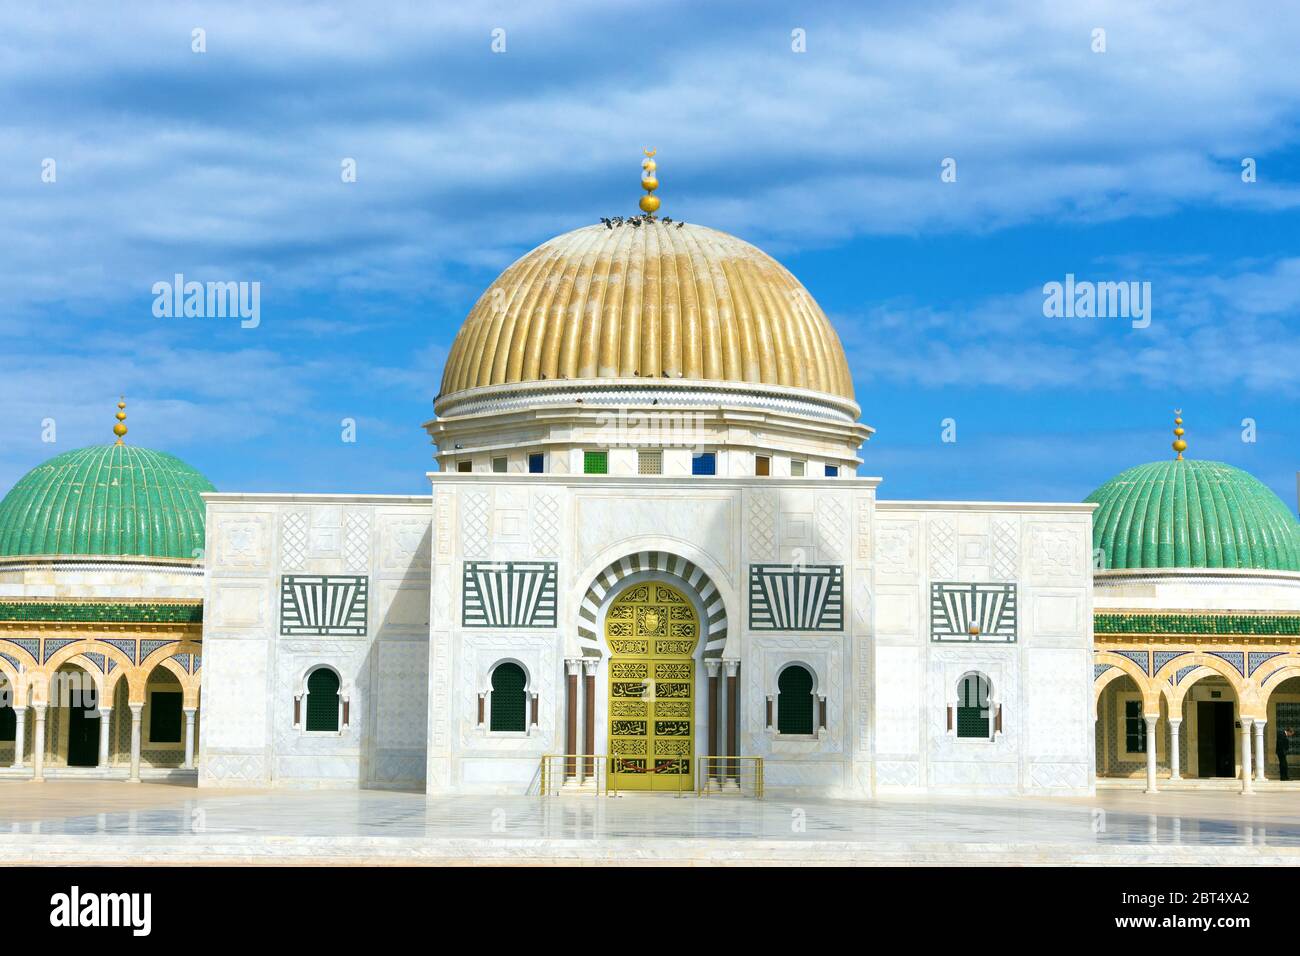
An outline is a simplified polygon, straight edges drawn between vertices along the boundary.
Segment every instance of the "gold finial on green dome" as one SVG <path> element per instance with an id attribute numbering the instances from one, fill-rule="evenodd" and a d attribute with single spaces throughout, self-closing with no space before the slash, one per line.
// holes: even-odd
<path id="1" fill-rule="evenodd" d="M 639 206 L 643 212 L 652 217 L 660 206 L 660 199 L 652 194 L 659 184 L 656 174 L 657 165 L 653 158 L 658 149 L 643 149 L 644 157 L 641 165 L 643 170 L 641 184 L 647 195 L 640 197 Z"/>
<path id="2" fill-rule="evenodd" d="M 1185 432 L 1182 426 L 1181 410 L 1175 410 L 1175 417 L 1174 422 L 1176 426 L 1173 431 L 1176 437 L 1171 447 L 1177 452 L 1176 460 L 1183 460 L 1183 452 L 1189 447 L 1183 437 Z"/>
<path id="3" fill-rule="evenodd" d="M 117 436 L 116 445 L 124 445 L 123 437 L 127 434 L 128 429 L 125 424 L 126 416 L 125 410 L 126 404 L 123 396 L 117 405 L 118 409 L 115 416 L 118 422 L 113 426 L 113 432 Z"/>

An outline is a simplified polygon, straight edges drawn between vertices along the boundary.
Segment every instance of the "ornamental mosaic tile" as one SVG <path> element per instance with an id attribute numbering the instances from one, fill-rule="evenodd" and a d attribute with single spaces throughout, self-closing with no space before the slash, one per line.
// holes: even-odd
<path id="1" fill-rule="evenodd" d="M 115 647 L 123 652 L 134 663 L 139 663 L 139 659 L 137 655 L 137 642 L 132 639 L 100 639 L 104 643 Z"/>
<path id="2" fill-rule="evenodd" d="M 368 591 L 368 576 L 300 575 L 284 575 L 281 579 L 281 636 L 365 636 L 367 629 Z"/>
<path id="3" fill-rule="evenodd" d="M 968 583 L 936 582 L 931 584 L 930 623 L 931 640 L 937 642 L 978 643 L 1014 643 L 1017 639 L 1017 585 L 996 583 Z"/>
<path id="4" fill-rule="evenodd" d="M 76 642 L 76 639 L 46 639 L 43 643 L 41 662 L 44 664 L 60 649 Z"/>
<path id="5" fill-rule="evenodd" d="M 40 660 L 40 643 L 39 639 L 20 638 L 4 638 L 10 642 L 18 646 L 29 653 L 33 659 Z"/>
<path id="6" fill-rule="evenodd" d="M 1094 664 L 1094 680 L 1096 680 L 1106 672 L 1114 668 L 1116 666 L 1112 664 Z"/>
<path id="7" fill-rule="evenodd" d="M 1267 661 L 1278 656 L 1282 656 L 1283 652 L 1250 652 L 1248 656 L 1248 675 L 1252 675 L 1258 667 Z"/>
<path id="8" fill-rule="evenodd" d="M 1210 654 L 1226 661 L 1236 669 L 1243 676 L 1245 676 L 1245 656 L 1243 652 L 1223 652 L 1211 651 Z"/>
<path id="9" fill-rule="evenodd" d="M 843 631 L 843 566 L 836 565 L 758 564 L 750 566 L 750 583 L 749 622 L 751 631 Z"/>
<path id="10" fill-rule="evenodd" d="M 1190 652 L 1186 651 L 1160 651 L 1154 652 L 1153 669 L 1153 673 L 1158 673 L 1164 665 L 1173 660 Z"/>
<path id="11" fill-rule="evenodd" d="M 496 627 L 551 628 L 556 627 L 557 562 L 476 562 L 468 561 L 464 563 L 462 598 L 462 617 L 465 627 Z"/>
<path id="12" fill-rule="evenodd" d="M 1151 673 L 1150 664 L 1150 655 L 1148 651 L 1125 650 L 1116 650 L 1111 651 L 1132 661 L 1142 668 L 1143 672 L 1149 675 Z"/>
<path id="13" fill-rule="evenodd" d="M 177 643 L 177 640 L 155 640 L 143 640 L 140 644 L 140 659 L 144 660 L 151 654 L 158 649 L 167 645 Z"/>

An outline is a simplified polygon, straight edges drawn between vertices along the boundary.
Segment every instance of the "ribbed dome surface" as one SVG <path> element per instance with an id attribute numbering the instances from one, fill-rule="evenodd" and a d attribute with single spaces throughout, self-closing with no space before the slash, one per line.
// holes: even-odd
<path id="1" fill-rule="evenodd" d="M 1101 506 L 1094 512 L 1094 546 L 1105 551 L 1107 569 L 1161 568 L 1240 568 L 1300 571 L 1300 526 L 1285 504 L 1272 491 L 1248 473 L 1224 463 L 1194 460 L 1165 460 L 1133 467 L 1107 482 L 1085 500 Z"/>
<path id="2" fill-rule="evenodd" d="M 783 266 L 757 248 L 727 234 L 699 226 L 654 221 L 642 225 L 590 226 L 556 237 L 525 255 L 504 271 L 475 304 L 453 344 L 445 368 L 441 391 L 443 397 L 475 387 L 565 379 L 691 380 L 761 384 L 808 389 L 852 400 L 853 388 L 846 358 L 836 333 L 815 300 Z"/>
<path id="3" fill-rule="evenodd" d="M 174 456 L 133 446 L 115 444 L 83 448 L 58 455 L 28 472 L 0 502 L 0 556 L 138 556 L 191 560 L 204 546 L 204 504 L 199 494 L 216 489 L 204 476 Z"/>

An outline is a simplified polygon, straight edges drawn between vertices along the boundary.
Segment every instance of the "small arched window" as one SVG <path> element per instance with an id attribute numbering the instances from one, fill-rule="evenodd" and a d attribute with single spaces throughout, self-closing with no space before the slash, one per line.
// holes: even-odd
<path id="1" fill-rule="evenodd" d="M 504 662 L 496 666 L 492 673 L 489 729 L 493 732 L 525 732 L 527 728 L 526 703 L 526 676 L 521 666 L 511 662 Z"/>
<path id="2" fill-rule="evenodd" d="M 328 667 L 319 667 L 310 674 L 307 684 L 306 722 L 305 727 L 306 731 L 338 732 L 340 723 L 340 681 L 338 675 Z"/>
<path id="3" fill-rule="evenodd" d="M 957 737 L 990 739 L 991 704 L 990 699 L 990 682 L 982 674 L 974 673 L 963 676 L 958 686 L 957 725 Z"/>
<path id="4" fill-rule="evenodd" d="M 777 718 L 777 732 L 783 735 L 811 735 L 815 733 L 814 718 L 813 676 L 804 666 L 792 665 L 783 670 L 778 679 Z"/>

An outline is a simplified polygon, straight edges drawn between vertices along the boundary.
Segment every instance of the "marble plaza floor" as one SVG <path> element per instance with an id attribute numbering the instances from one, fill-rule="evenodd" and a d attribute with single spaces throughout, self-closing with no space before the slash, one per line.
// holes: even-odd
<path id="1" fill-rule="evenodd" d="M 1249 796 L 1223 791 L 1171 792 L 1153 795 L 1127 790 L 1100 791 L 1095 798 L 982 799 L 951 797 L 895 797 L 864 801 L 770 798 L 568 795 L 560 797 L 441 797 L 389 792 L 197 790 L 192 784 L 62 780 L 45 782 L 0 781 L 0 864 L 276 864 L 487 865 L 606 864 L 772 865 L 875 864 L 1295 865 L 1300 862 L 1300 791 L 1272 791 Z"/>

